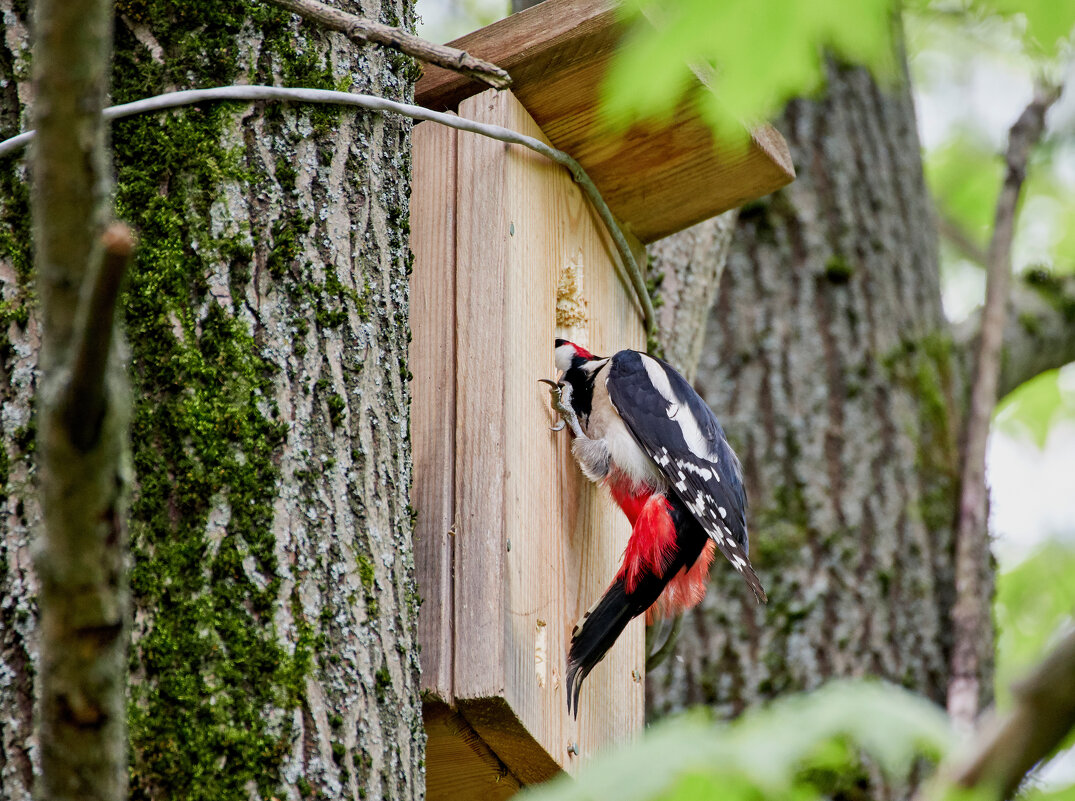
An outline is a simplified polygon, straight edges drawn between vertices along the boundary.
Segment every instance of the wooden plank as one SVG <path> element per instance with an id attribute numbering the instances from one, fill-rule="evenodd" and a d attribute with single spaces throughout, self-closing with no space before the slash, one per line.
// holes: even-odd
<path id="1" fill-rule="evenodd" d="M 514 83 L 512 90 L 517 96 L 520 85 L 525 87 L 548 75 L 567 70 L 585 69 L 588 63 L 606 60 L 622 35 L 616 25 L 615 3 L 610 0 L 546 0 L 538 5 L 507 17 L 452 42 L 452 47 L 464 42 L 472 55 L 490 60 L 510 72 Z M 436 110 L 455 110 L 462 100 L 484 91 L 486 86 L 460 73 L 426 65 L 416 88 L 415 98 L 417 103 Z"/>
<path id="2" fill-rule="evenodd" d="M 552 143 L 576 158 L 591 175 L 616 217 L 645 244 L 782 187 L 795 178 L 790 153 L 781 135 L 768 125 L 754 130 L 747 148 L 717 144 L 698 112 L 698 103 L 688 99 L 668 122 L 642 124 L 618 133 L 600 107 L 599 90 L 611 55 L 622 33 L 612 0 L 548 0 L 450 43 L 508 69 L 514 80 L 513 91 Z M 484 87 L 463 75 L 428 66 L 416 88 L 416 102 L 434 109 L 452 109 Z M 710 91 L 699 83 L 696 92 Z"/>
<path id="3" fill-rule="evenodd" d="M 408 360 L 412 374 L 411 433 L 414 467 L 412 498 L 417 514 L 414 538 L 417 581 L 423 601 L 419 611 L 418 640 L 421 646 L 422 691 L 450 703 L 452 696 L 452 625 L 453 603 L 452 525 L 454 520 L 455 348 L 455 199 L 457 131 L 427 121 L 416 126 L 412 132 L 413 172 L 411 203 L 411 246 L 415 256 L 410 282 L 412 335 Z"/>
<path id="4" fill-rule="evenodd" d="M 504 144 L 484 137 L 459 134 L 457 163 L 456 294 L 456 485 L 454 690 L 456 699 L 502 697 L 505 691 L 505 601 L 504 469 L 505 431 L 509 422 L 504 400 L 507 364 L 503 361 L 503 343 L 507 333 L 506 307 L 503 300 L 506 286 L 508 225 L 506 214 Z"/>
<path id="5" fill-rule="evenodd" d="M 624 277 L 618 273 L 608 235 L 566 171 L 528 150 L 461 133 L 459 140 L 459 217 L 457 231 L 458 380 L 455 695 L 459 710 L 498 757 L 524 783 L 543 779 L 560 767 L 572 770 L 599 749 L 640 729 L 643 716 L 642 684 L 643 650 L 641 623 L 635 623 L 585 684 L 579 721 L 568 717 L 563 679 L 571 627 L 613 578 L 629 529 L 622 515 L 581 476 L 570 455 L 567 435 L 548 430 L 553 420 L 547 392 L 536 379 L 553 377 L 557 287 L 564 270 L 573 270 L 581 286 L 586 318 L 572 330 L 589 347 L 608 352 L 643 343 L 641 322 Z M 487 92 L 462 102 L 461 114 L 539 137 L 542 132 L 510 93 Z M 567 753 L 573 743 L 582 756 Z"/>
<path id="6" fill-rule="evenodd" d="M 423 703 L 423 716 L 427 736 L 426 753 L 426 801 L 505 801 L 521 789 L 520 782 L 495 755 L 460 714 L 443 703 L 427 701 Z"/>

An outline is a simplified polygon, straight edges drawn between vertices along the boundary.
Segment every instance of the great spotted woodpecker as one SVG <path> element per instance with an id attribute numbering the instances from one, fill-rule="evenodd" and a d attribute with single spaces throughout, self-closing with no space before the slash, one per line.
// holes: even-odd
<path id="1" fill-rule="evenodd" d="M 645 611 L 648 623 L 695 606 L 703 598 L 715 547 L 720 550 L 763 604 L 768 599 L 748 559 L 749 544 L 745 518 L 747 504 L 740 465 L 712 411 L 680 374 L 660 358 L 625 349 L 610 357 L 597 357 L 575 343 L 556 339 L 555 362 L 561 374 L 557 382 L 550 381 L 553 405 L 573 434 L 572 451 L 583 473 L 592 481 L 604 484 L 633 527 L 619 572 L 602 597 L 574 628 L 568 659 L 567 685 L 568 707 L 577 713 L 581 683 L 608 651 L 631 619 Z"/>

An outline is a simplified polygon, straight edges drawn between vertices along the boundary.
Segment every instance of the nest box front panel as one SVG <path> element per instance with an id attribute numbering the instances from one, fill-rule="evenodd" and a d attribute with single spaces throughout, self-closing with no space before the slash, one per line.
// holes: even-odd
<path id="1" fill-rule="evenodd" d="M 416 285 L 412 313 L 415 343 L 447 353 L 446 339 L 453 342 L 454 413 L 452 519 L 444 520 L 446 491 L 426 492 L 423 481 L 443 482 L 435 462 L 444 455 L 443 432 L 418 430 L 434 423 L 433 397 L 445 395 L 443 365 L 422 376 L 417 369 L 437 360 L 412 356 L 414 384 L 415 502 L 430 501 L 429 520 L 419 506 L 419 528 L 435 541 L 415 546 L 423 597 L 451 604 L 450 621 L 441 610 L 423 611 L 423 660 L 425 688 L 455 707 L 496 755 L 522 783 L 541 780 L 560 768 L 571 770 L 608 744 L 624 740 L 643 725 L 643 629 L 636 620 L 585 684 L 578 721 L 568 715 L 563 681 L 571 627 L 613 580 L 630 528 L 602 491 L 585 480 L 571 459 L 568 433 L 549 431 L 555 419 L 542 378 L 554 378 L 553 341 L 567 335 L 597 353 L 642 346 L 644 339 L 638 309 L 603 226 L 566 171 L 525 148 L 466 133 L 455 134 L 455 178 L 420 186 L 424 175 L 422 142 L 436 140 L 441 152 L 452 137 L 420 133 L 426 122 L 415 130 L 415 199 L 412 206 Z M 510 92 L 487 92 L 462 102 L 460 115 L 543 138 L 541 131 Z M 422 302 L 454 291 L 454 312 L 419 320 Z M 456 194 L 452 216 L 429 194 L 432 184 Z M 419 209 L 438 213 L 440 235 L 424 233 Z M 454 227 L 454 252 L 436 257 L 434 253 L 445 245 Z M 454 283 L 425 273 L 454 268 Z M 418 290 L 427 277 L 436 290 Z M 438 654 L 426 660 L 430 643 Z"/>

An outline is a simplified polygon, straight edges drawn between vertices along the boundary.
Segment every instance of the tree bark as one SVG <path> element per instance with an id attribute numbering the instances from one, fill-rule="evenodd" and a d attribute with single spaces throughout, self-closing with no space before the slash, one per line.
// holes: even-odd
<path id="1" fill-rule="evenodd" d="M 943 704 L 948 681 L 958 463 L 957 431 L 962 385 L 956 376 L 951 337 L 942 313 L 935 232 L 923 177 L 912 103 L 906 85 L 881 89 L 864 69 L 833 67 L 824 99 L 792 101 L 780 125 L 791 147 L 799 178 L 785 190 L 744 208 L 709 326 L 697 384 L 723 423 L 743 463 L 748 492 L 754 563 L 769 592 L 769 606 L 756 606 L 733 571 L 717 568 L 706 602 L 686 620 L 675 657 L 649 677 L 648 708 L 655 717 L 697 702 L 710 704 L 727 716 L 783 692 L 815 687 L 832 676 L 881 675 Z M 983 605 L 991 601 L 990 566 L 983 564 Z"/>
<path id="2" fill-rule="evenodd" d="M 1003 397 L 1025 382 L 1042 373 L 1075 361 L 1075 276 L 1054 274 L 1044 270 L 1031 270 L 1014 279 L 1003 339 L 1001 355 L 1001 369 L 998 382 L 998 396 Z M 977 337 L 981 322 L 981 314 L 977 312 L 954 329 L 955 344 L 964 375 L 972 375 Z"/>
<path id="3" fill-rule="evenodd" d="M 135 490 L 131 513 L 133 636 L 129 709 L 132 798 L 418 798 L 424 785 L 411 531 L 407 385 L 409 122 L 379 114 L 305 106 L 227 103 L 123 120 L 113 125 L 118 213 L 135 227 L 142 241 L 123 308 L 133 361 Z M 416 73 L 407 57 L 350 42 L 262 4 L 149 4 L 134 0 L 116 4 L 114 102 L 125 102 L 170 89 L 244 82 L 350 89 L 410 101 Z M 4 297 L 0 369 L 6 473 L 0 571 L 0 712 L 4 717 L 0 796 L 30 798 L 34 758 L 31 706 L 36 690 L 35 580 L 24 559 L 41 511 L 34 495 L 30 400 L 36 387 L 37 330 L 31 276 L 25 266 L 24 169 L 10 158 L 0 166 L 4 188 L 0 221 L 0 282 Z M 28 97 L 24 77 L 26 21 L 20 3 L 0 0 L 6 23 L 0 65 L 4 78 L 0 119 L 13 133 Z M 411 3 L 398 0 L 346 10 L 413 30 Z"/>
<path id="4" fill-rule="evenodd" d="M 673 365 L 690 381 L 695 378 L 705 342 L 706 324 L 725 265 L 734 232 L 738 212 L 733 210 L 702 222 L 674 236 L 666 237 L 648 246 L 648 275 L 659 283 L 660 307 L 657 312 L 658 340 L 664 350 L 664 358 Z"/>
<path id="5" fill-rule="evenodd" d="M 29 159 L 8 157 L 0 160 L 0 721 L 0 795 L 13 801 L 30 801 L 36 768 L 41 769 L 34 724 L 34 707 L 37 702 L 37 681 L 40 674 L 36 601 L 40 588 L 32 566 L 32 543 L 43 522 L 37 488 L 35 395 L 39 380 L 38 361 L 41 335 L 33 284 L 33 252 L 30 224 Z M 6 137 L 33 126 L 29 119 L 31 46 L 26 4 L 0 0 L 5 35 L 0 42 L 0 127 Z"/>

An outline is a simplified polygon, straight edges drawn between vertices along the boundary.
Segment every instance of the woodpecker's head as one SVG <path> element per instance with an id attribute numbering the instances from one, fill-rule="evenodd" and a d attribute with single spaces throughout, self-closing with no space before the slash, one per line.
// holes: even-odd
<path id="1" fill-rule="evenodd" d="M 574 368 L 580 368 L 588 362 L 593 361 L 596 357 L 587 350 L 569 341 L 557 338 L 555 342 L 555 362 L 557 369 L 564 373 Z"/>
<path id="2" fill-rule="evenodd" d="M 591 412 L 595 378 L 597 373 L 610 359 L 602 357 L 596 357 L 585 348 L 563 339 L 555 339 L 555 365 L 561 372 L 558 382 L 563 392 L 562 401 L 574 410 L 584 428 Z"/>

